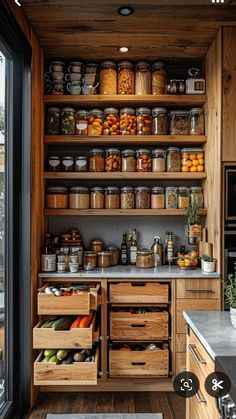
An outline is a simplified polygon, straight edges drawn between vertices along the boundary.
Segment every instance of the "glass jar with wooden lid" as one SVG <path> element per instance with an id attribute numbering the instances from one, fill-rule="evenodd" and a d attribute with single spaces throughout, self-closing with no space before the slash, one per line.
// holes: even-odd
<path id="1" fill-rule="evenodd" d="M 166 66 L 163 62 L 159 61 L 155 62 L 152 66 L 152 94 L 155 95 L 164 95 L 166 92 L 166 76 L 167 78 L 166 71 Z"/>
<path id="2" fill-rule="evenodd" d="M 95 187 L 90 188 L 90 208 L 93 209 L 104 209 L 105 201 L 104 188 L 99 186 L 95 186 Z"/>
<path id="3" fill-rule="evenodd" d="M 138 95 L 144 95 L 151 94 L 151 68 L 149 63 L 141 61 L 136 64 L 135 69 L 135 94 Z"/>
<path id="4" fill-rule="evenodd" d="M 131 62 L 127 61 L 123 61 L 118 64 L 118 94 L 126 95 L 130 95 L 134 94 L 134 66 Z"/>
<path id="5" fill-rule="evenodd" d="M 101 95 L 116 95 L 117 93 L 117 71 L 116 64 L 112 61 L 105 61 L 101 64 L 100 73 L 100 82 L 99 86 Z"/>
<path id="6" fill-rule="evenodd" d="M 66 187 L 62 186 L 48 186 L 46 190 L 46 198 L 45 200 L 46 208 L 63 209 L 67 208 L 68 206 L 68 191 Z"/>
<path id="7" fill-rule="evenodd" d="M 71 187 L 69 191 L 69 207 L 72 209 L 89 209 L 90 198 L 89 193 L 89 188 L 82 186 L 74 186 L 76 187 Z"/>

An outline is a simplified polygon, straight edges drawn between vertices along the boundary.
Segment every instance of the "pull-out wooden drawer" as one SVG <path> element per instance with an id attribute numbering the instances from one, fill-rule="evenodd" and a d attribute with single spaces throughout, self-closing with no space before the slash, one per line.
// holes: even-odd
<path id="1" fill-rule="evenodd" d="M 147 304 L 166 304 L 169 300 L 168 295 L 169 293 L 168 284 L 153 283 L 123 282 L 124 283 L 110 284 L 110 301 L 112 304 L 116 304 L 137 303 L 142 305 Z"/>
<path id="2" fill-rule="evenodd" d="M 97 310 L 99 303 L 99 297 L 98 292 L 100 287 L 100 283 L 94 287 L 89 288 L 88 291 L 81 292 L 80 294 L 74 294 L 70 296 L 63 296 L 57 297 L 52 294 L 46 294 L 43 290 L 49 285 L 46 285 L 38 291 L 38 315 L 69 315 L 73 314 L 78 315 L 82 314 L 86 315 L 90 313 L 91 310 Z"/>
<path id="3" fill-rule="evenodd" d="M 176 333 L 184 333 L 186 332 L 185 327 L 185 321 L 183 317 L 183 311 L 191 310 L 195 310 L 216 311 L 220 309 L 220 301 L 215 299 L 210 300 L 208 299 L 177 299 L 176 302 Z"/>
<path id="4" fill-rule="evenodd" d="M 169 365 L 169 351 L 168 349 L 136 351 L 126 351 L 115 349 L 110 348 L 109 353 L 109 371 L 111 377 L 134 377 L 138 376 L 147 377 L 168 377 Z"/>
<path id="5" fill-rule="evenodd" d="M 97 385 L 98 363 L 99 354 L 99 350 L 97 347 L 95 358 L 95 362 L 76 362 L 69 365 L 57 365 L 54 363 L 43 363 L 39 361 L 43 358 L 43 353 L 40 353 L 34 364 L 34 385 Z"/>
<path id="6" fill-rule="evenodd" d="M 165 311 L 161 312 L 148 312 L 144 314 L 133 314 L 126 312 L 110 312 L 110 338 L 113 340 L 119 340 L 123 341 L 127 340 L 131 341 L 140 340 L 161 340 L 168 339 L 168 312 Z"/>
<path id="7" fill-rule="evenodd" d="M 215 299 L 220 298 L 220 289 L 221 283 L 219 279 L 176 279 L 177 293 L 177 298 L 183 298 L 190 299 L 188 298 L 209 299 Z"/>

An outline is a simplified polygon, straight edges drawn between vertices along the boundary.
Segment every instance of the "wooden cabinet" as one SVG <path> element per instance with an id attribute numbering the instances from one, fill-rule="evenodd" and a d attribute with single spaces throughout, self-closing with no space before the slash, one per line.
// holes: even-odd
<path id="1" fill-rule="evenodd" d="M 123 282 L 115 284 L 110 284 L 110 301 L 112 304 L 127 303 L 150 304 L 167 304 L 169 300 L 169 288 L 168 284 L 161 284 L 157 282 L 155 283 L 150 283 L 145 281 L 142 283 L 137 282 Z"/>
<path id="2" fill-rule="evenodd" d="M 183 311 L 201 310 L 212 311 L 216 311 L 220 309 L 220 301 L 216 299 L 214 300 L 203 299 L 199 299 L 195 298 L 197 299 L 177 299 L 176 306 L 176 332 L 179 333 L 185 333 L 186 324 L 184 319 L 183 316 Z"/>
<path id="3" fill-rule="evenodd" d="M 183 299 L 181 298 L 188 299 L 218 299 L 220 296 L 220 281 L 217 279 L 204 279 L 181 279 L 176 281 L 176 285 L 177 291 L 176 290 L 177 299 Z"/>

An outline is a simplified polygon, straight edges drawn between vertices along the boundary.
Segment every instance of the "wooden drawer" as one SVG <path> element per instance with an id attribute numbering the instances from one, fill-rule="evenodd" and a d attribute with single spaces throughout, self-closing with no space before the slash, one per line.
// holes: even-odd
<path id="1" fill-rule="evenodd" d="M 216 279 L 180 279 L 176 280 L 177 290 L 177 298 L 196 298 L 200 299 L 205 298 L 212 299 L 220 297 L 220 288 L 221 284 L 220 280 Z"/>
<path id="2" fill-rule="evenodd" d="M 220 309 L 220 302 L 221 301 L 212 299 L 213 300 L 205 299 L 177 299 L 176 302 L 176 333 L 186 333 L 185 321 L 183 317 L 183 311 L 200 310 L 212 311 L 216 311 Z"/>
<path id="3" fill-rule="evenodd" d="M 159 340 L 168 339 L 168 312 L 165 311 L 161 312 L 150 312 L 143 314 L 133 314 L 125 312 L 121 313 L 117 312 L 110 312 L 110 338 L 113 340 L 122 340 L 120 341 L 128 340 L 132 341 L 139 340 Z"/>
<path id="4" fill-rule="evenodd" d="M 180 373 L 185 371 L 186 369 L 186 353 L 176 353 L 176 362 L 175 375 L 179 374 Z"/>
<path id="5" fill-rule="evenodd" d="M 169 367 L 169 349 L 162 350 L 158 350 L 130 351 L 126 351 L 118 350 L 110 348 L 109 353 L 109 367 L 110 377 L 134 377 L 138 376 L 145 377 L 168 377 Z"/>
<path id="6" fill-rule="evenodd" d="M 93 288 L 92 287 L 87 291 L 77 295 L 65 296 L 57 297 L 51 294 L 44 293 L 44 289 L 49 285 L 46 285 L 40 289 L 38 295 L 38 315 L 68 315 L 73 314 L 77 315 L 81 314 L 85 315 L 89 314 L 91 310 L 97 310 L 99 303 L 99 299 L 98 292 L 100 287 L 100 283 Z"/>
<path id="7" fill-rule="evenodd" d="M 196 365 L 197 368 L 201 370 L 202 373 L 205 378 L 215 370 L 215 366 L 214 362 L 207 352 L 191 329 L 190 330 L 190 335 L 187 340 L 188 344 L 188 348 L 187 349 L 189 352 L 189 356 Z"/>
<path id="8" fill-rule="evenodd" d="M 95 358 L 95 362 L 77 362 L 70 365 L 56 365 L 53 363 L 44 363 L 40 362 L 43 356 L 42 351 L 39 356 L 36 360 L 34 364 L 34 385 L 97 385 L 98 363 L 99 351 L 97 347 Z"/>
<path id="9" fill-rule="evenodd" d="M 34 327 L 33 332 L 33 348 L 36 349 L 45 349 L 43 348 L 54 349 L 58 348 L 65 349 L 72 348 L 79 349 L 92 349 L 93 342 L 97 342 L 99 339 L 99 331 L 95 331 L 95 323 L 96 319 L 94 315 L 90 327 L 86 328 L 77 328 L 70 330 L 55 330 L 51 328 L 41 328 L 42 320 Z"/>
<path id="10" fill-rule="evenodd" d="M 176 337 L 176 352 L 186 352 L 186 334 L 177 334 Z"/>
<path id="11" fill-rule="evenodd" d="M 124 283 L 110 284 L 110 302 L 114 304 L 121 303 L 121 304 L 132 303 L 145 304 L 168 303 L 169 299 L 168 297 L 169 291 L 168 284 L 152 283 L 122 282 Z"/>

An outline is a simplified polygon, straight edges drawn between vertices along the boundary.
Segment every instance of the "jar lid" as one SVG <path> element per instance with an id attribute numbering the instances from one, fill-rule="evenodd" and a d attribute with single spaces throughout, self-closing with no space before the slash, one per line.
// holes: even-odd
<path id="1" fill-rule="evenodd" d="M 52 60 L 51 65 L 59 64 L 60 65 L 64 65 L 64 62 L 60 61 L 53 61 Z"/>
<path id="2" fill-rule="evenodd" d="M 109 108 L 105 108 L 104 110 L 104 114 L 113 114 L 111 115 L 115 114 L 118 114 L 119 112 L 120 111 L 116 108 L 110 107 Z"/>
<path id="3" fill-rule="evenodd" d="M 124 67 L 128 68 L 133 69 L 134 67 L 133 63 L 129 61 L 122 61 L 118 63 L 118 67 L 120 68 Z"/>
<path id="4" fill-rule="evenodd" d="M 150 192 L 150 188 L 145 186 L 139 186 L 135 188 L 135 192 L 146 191 L 146 192 Z"/>
<path id="5" fill-rule="evenodd" d="M 99 67 L 99 64 L 97 63 L 88 63 L 84 66 L 87 67 Z"/>
<path id="6" fill-rule="evenodd" d="M 185 116 L 189 116 L 189 111 L 185 110 L 173 110 L 175 111 L 171 111 L 170 114 L 171 116 L 180 115 L 178 116 L 182 115 Z"/>
<path id="7" fill-rule="evenodd" d="M 56 107 L 49 107 L 47 110 L 47 112 L 60 112 L 60 109 Z"/>
<path id="8" fill-rule="evenodd" d="M 82 109 L 80 109 L 76 111 L 76 115 L 81 115 L 87 117 L 89 116 L 89 111 Z"/>
<path id="9" fill-rule="evenodd" d="M 160 107 L 155 107 L 157 108 L 153 108 L 152 111 L 152 116 L 158 116 L 158 114 L 163 113 L 165 113 L 166 115 L 167 111 L 166 108 Z"/>
<path id="10" fill-rule="evenodd" d="M 191 192 L 202 192 L 202 187 L 196 186 L 192 186 L 194 187 L 190 187 Z"/>
<path id="11" fill-rule="evenodd" d="M 75 66 L 82 65 L 84 64 L 81 62 L 74 61 L 76 62 L 71 62 L 69 65 Z"/>
<path id="12" fill-rule="evenodd" d="M 137 251 L 137 255 L 144 256 L 150 255 L 152 254 L 151 250 L 144 248 L 141 249 Z"/>
<path id="13" fill-rule="evenodd" d="M 152 193 L 164 193 L 164 187 L 158 186 L 153 187 L 151 189 Z"/>
<path id="14" fill-rule="evenodd" d="M 62 107 L 62 112 L 71 112 L 75 113 L 75 109 L 70 107 L 64 107 L 63 109 Z"/>
<path id="15" fill-rule="evenodd" d="M 108 148 L 110 149 L 106 149 L 106 154 L 119 154 L 120 156 L 120 150 L 116 148 Z"/>
<path id="16" fill-rule="evenodd" d="M 100 256 L 111 256 L 111 253 L 108 251 L 104 251 L 96 253 Z"/>
<path id="17" fill-rule="evenodd" d="M 203 113 L 203 109 L 201 108 L 192 108 L 191 110 L 190 108 L 190 113 Z"/>
<path id="18" fill-rule="evenodd" d="M 91 187 L 90 190 L 92 192 L 100 192 L 104 193 L 104 188 L 100 186 L 93 186 L 95 187 Z"/>
<path id="19" fill-rule="evenodd" d="M 58 156 L 50 156 L 49 155 L 48 160 L 60 160 L 60 157 Z"/>
<path id="20" fill-rule="evenodd" d="M 179 192 L 188 192 L 189 191 L 189 187 L 184 186 L 180 186 L 179 188 Z"/>
<path id="21" fill-rule="evenodd" d="M 94 257 L 98 256 L 97 255 L 97 253 L 95 252 L 90 251 L 86 251 L 85 250 L 84 255 Z"/>
<path id="22" fill-rule="evenodd" d="M 95 148 L 94 148 L 90 150 L 90 154 L 104 154 L 104 150 Z"/>
<path id="23" fill-rule="evenodd" d="M 152 153 L 153 155 L 161 153 L 166 154 L 166 150 L 162 149 L 156 149 L 152 150 Z"/>
<path id="24" fill-rule="evenodd" d="M 121 192 L 134 192 L 134 187 L 130 186 L 125 186 L 121 187 Z"/>
<path id="25" fill-rule="evenodd" d="M 120 249 L 115 245 L 112 244 L 107 246 L 107 251 L 116 251 Z"/>
<path id="26" fill-rule="evenodd" d="M 130 149 L 126 149 L 121 152 L 122 156 L 128 156 L 131 155 L 129 156 L 133 155 L 131 156 L 135 155 L 135 150 Z"/>
<path id="27" fill-rule="evenodd" d="M 126 108 L 122 108 L 120 111 L 121 114 L 135 114 L 135 109 L 128 107 L 124 107 Z"/>
<path id="28" fill-rule="evenodd" d="M 161 61 L 156 61 L 158 62 L 153 63 L 152 67 L 152 71 L 154 71 L 160 69 L 165 69 L 166 67 L 165 63 Z"/>
<path id="29" fill-rule="evenodd" d="M 98 239 L 94 239 L 96 240 L 92 240 L 91 243 L 92 244 L 103 244 L 102 240 Z"/>
<path id="30" fill-rule="evenodd" d="M 86 160 L 87 162 L 87 157 L 85 156 L 76 156 L 75 159 L 75 161 L 80 160 Z"/>
<path id="31" fill-rule="evenodd" d="M 75 187 L 70 187 L 69 191 L 71 192 L 69 193 L 89 193 L 89 188 L 82 186 L 73 186 Z"/>
<path id="32" fill-rule="evenodd" d="M 100 109 L 91 109 L 90 114 L 98 114 L 103 115 L 103 111 Z"/>
<path id="33" fill-rule="evenodd" d="M 64 156 L 63 155 L 62 160 L 73 160 L 74 162 L 74 158 L 71 156 Z"/>
<path id="34" fill-rule="evenodd" d="M 183 148 L 182 150 L 181 148 L 181 153 L 189 153 L 187 154 L 196 153 L 205 153 L 203 152 L 205 151 L 200 148 Z"/>
<path id="35" fill-rule="evenodd" d="M 147 149 L 141 148 L 137 150 L 136 153 L 136 154 L 143 153 L 150 153 L 150 149 Z"/>
<path id="36" fill-rule="evenodd" d="M 150 64 L 148 62 L 140 61 L 138 62 L 137 62 L 135 66 L 136 70 L 150 70 L 151 68 Z"/>
<path id="37" fill-rule="evenodd" d="M 169 191 L 167 190 L 172 191 L 177 191 L 178 188 L 174 186 L 168 186 L 167 188 L 166 186 L 166 191 Z"/>
<path id="38" fill-rule="evenodd" d="M 62 186 L 49 186 L 51 187 L 47 187 L 46 192 L 49 193 L 67 193 L 67 191 L 68 191 L 66 187 Z"/>
<path id="39" fill-rule="evenodd" d="M 144 113 L 151 114 L 151 109 L 150 109 L 146 107 L 139 107 L 141 108 L 137 108 L 136 111 L 136 115 L 139 113 Z"/>
<path id="40" fill-rule="evenodd" d="M 112 61 L 105 61 L 101 63 L 101 67 L 104 68 L 110 68 L 108 67 L 116 68 L 116 63 Z"/>
<path id="41" fill-rule="evenodd" d="M 167 152 L 174 151 L 178 151 L 179 153 L 180 149 L 177 147 L 168 147 L 167 150 Z"/>
<path id="42" fill-rule="evenodd" d="M 114 186 L 109 186 L 105 188 L 105 191 L 108 192 L 119 193 L 119 188 Z"/>

